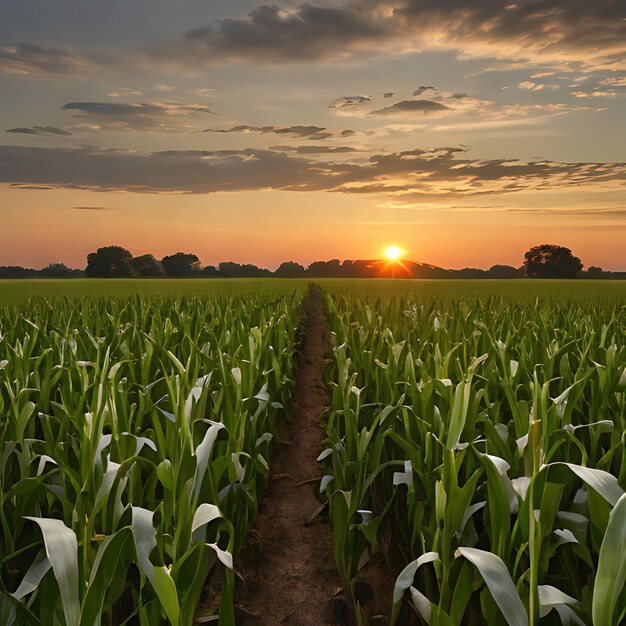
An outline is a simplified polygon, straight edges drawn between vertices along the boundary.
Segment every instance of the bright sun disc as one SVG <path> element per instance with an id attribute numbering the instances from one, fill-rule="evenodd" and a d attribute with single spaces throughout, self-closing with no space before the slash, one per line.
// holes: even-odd
<path id="1" fill-rule="evenodd" d="M 405 252 L 403 249 L 397 246 L 393 245 L 386 248 L 385 251 L 385 255 L 388 259 L 392 260 L 396 260 L 400 258 Z"/>

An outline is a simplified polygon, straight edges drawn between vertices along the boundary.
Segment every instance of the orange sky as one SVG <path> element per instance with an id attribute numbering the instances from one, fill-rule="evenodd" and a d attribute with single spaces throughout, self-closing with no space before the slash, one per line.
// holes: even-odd
<path id="1" fill-rule="evenodd" d="M 22 0 L 0 4 L 0 264 L 42 267 L 53 261 L 84 268 L 86 255 L 102 245 L 123 245 L 135 254 L 152 253 L 159 257 L 178 251 L 195 252 L 206 265 L 228 260 L 273 268 L 286 259 L 308 264 L 314 260 L 379 257 L 387 244 L 402 245 L 410 259 L 450 268 L 522 265 L 524 252 L 534 245 L 552 243 L 570 247 L 585 265 L 626 271 L 626 76 L 625 1 L 559 2 L 548 12 L 545 2 L 505 3 L 461 0 L 275 1 L 266 5 L 256 0 L 145 0 L 97 2 Z"/>
<path id="2" fill-rule="evenodd" d="M 152 253 L 159 257 L 181 250 L 197 253 L 205 265 L 227 260 L 260 265 L 272 269 L 284 260 L 294 260 L 303 264 L 333 258 L 380 258 L 386 245 L 395 244 L 407 249 L 407 258 L 449 268 L 476 267 L 486 268 L 498 263 L 521 266 L 526 249 L 540 243 L 557 243 L 570 247 L 586 266 L 597 265 L 610 270 L 625 269 L 624 229 L 609 222 L 594 229 L 569 217 L 562 219 L 541 213 L 530 226 L 526 212 L 461 211 L 451 214 L 438 208 L 398 209 L 388 207 L 384 198 L 377 202 L 368 197 L 326 193 L 274 192 L 223 193 L 204 196 L 181 196 L 123 193 L 98 194 L 93 192 L 60 190 L 52 191 L 4 189 L 2 193 L 9 208 L 3 221 L 0 263 L 41 267 L 50 262 L 63 262 L 72 267 L 84 267 L 86 254 L 102 245 L 124 245 L 135 254 Z M 106 196 L 107 210 L 72 209 L 67 207 L 99 206 Z"/>

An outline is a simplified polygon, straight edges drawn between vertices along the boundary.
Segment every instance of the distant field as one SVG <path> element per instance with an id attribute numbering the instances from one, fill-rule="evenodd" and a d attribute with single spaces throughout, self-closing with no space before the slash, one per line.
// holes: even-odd
<path id="1" fill-rule="evenodd" d="M 482 296 L 499 296 L 524 301 L 555 298 L 606 298 L 626 302 L 626 281 L 575 280 L 405 280 L 371 279 L 280 279 L 273 278 L 259 279 L 203 279 L 88 279 L 0 280 L 0 304 L 16 304 L 25 302 L 32 297 L 128 296 L 137 294 L 149 296 L 184 296 L 222 293 L 232 295 L 258 294 L 259 292 L 278 295 L 304 290 L 308 282 L 315 282 L 331 293 L 376 296 L 384 297 L 393 294 L 427 297 L 458 298 L 470 299 Z"/>
<path id="2" fill-rule="evenodd" d="M 29 298 L 39 296 L 47 298 L 62 297 L 107 296 L 129 296 L 133 295 L 156 296 L 181 296 L 222 294 L 229 295 L 263 294 L 263 293 L 279 295 L 305 289 L 308 281 L 269 279 L 212 279 L 203 278 L 199 279 L 52 279 L 0 280 L 0 304 L 16 304 L 28 301 Z"/>
<path id="3" fill-rule="evenodd" d="M 626 302 L 626 281 L 513 279 L 503 280 L 482 279 L 402 280 L 376 279 L 321 279 L 314 281 L 330 292 L 342 295 L 370 296 L 409 295 L 424 297 L 473 299 L 477 297 L 496 296 L 523 301 L 557 298 L 563 299 L 576 298 L 605 298 Z"/>

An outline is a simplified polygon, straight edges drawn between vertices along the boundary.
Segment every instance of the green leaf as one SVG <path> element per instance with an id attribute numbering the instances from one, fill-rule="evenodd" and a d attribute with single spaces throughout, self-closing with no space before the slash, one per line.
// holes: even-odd
<path id="1" fill-rule="evenodd" d="M 580 607 L 581 603 L 574 598 L 554 587 L 550 585 L 538 585 L 538 592 L 540 604 L 540 617 L 544 617 L 554 608 L 562 606 L 569 606 Z"/>
<path id="2" fill-rule="evenodd" d="M 173 626 L 178 626 L 180 618 L 180 608 L 175 584 L 165 567 L 154 566 L 149 557 L 150 553 L 157 545 L 155 530 L 152 523 L 153 513 L 140 507 L 132 507 L 132 530 L 138 562 L 142 572 L 148 579 L 152 585 L 164 611 Z"/>
<path id="3" fill-rule="evenodd" d="M 613 615 L 617 603 L 623 592 L 626 581 L 626 494 L 623 494 L 612 510 L 607 528 L 601 545 L 597 572 L 595 580 L 592 607 L 593 626 L 606 626 L 614 623 Z"/>
<path id="4" fill-rule="evenodd" d="M 6 626 L 13 626 L 14 623 L 18 626 L 40 626 L 40 620 L 23 604 L 13 596 L 0 589 L 0 623 Z"/>
<path id="5" fill-rule="evenodd" d="M 67 626 L 78 626 L 80 621 L 80 609 L 78 575 L 78 552 L 76 536 L 61 520 L 45 518 L 25 517 L 39 525 L 43 535 L 46 554 L 51 564 L 59 589 Z"/>
<path id="6" fill-rule="evenodd" d="M 463 556 L 476 566 L 484 580 L 493 598 L 510 626 L 528 626 L 529 622 L 527 614 L 518 592 L 504 563 L 498 556 L 489 552 L 473 548 L 460 547 L 455 554 Z"/>
<path id="7" fill-rule="evenodd" d="M 454 450 L 459 443 L 462 432 L 466 421 L 470 398 L 471 388 L 471 383 L 467 381 L 458 384 L 455 391 L 447 438 L 447 450 Z"/>
<path id="8" fill-rule="evenodd" d="M 125 555 L 126 546 L 130 539 L 128 526 L 114 534 L 105 538 L 100 545 L 92 568 L 86 594 L 83 603 L 81 614 L 81 626 L 93 626 L 101 615 L 106 594 L 114 577 L 119 576 L 126 576 L 128 564 L 124 567 L 120 567 Z"/>
<path id="9" fill-rule="evenodd" d="M 36 590 L 40 582 L 44 576 L 52 566 L 49 560 L 45 555 L 45 552 L 41 551 L 37 556 L 22 580 L 17 590 L 12 594 L 14 598 L 21 600 L 22 598 Z"/>
<path id="10" fill-rule="evenodd" d="M 393 608 L 391 622 L 392 626 L 396 623 L 399 614 L 401 601 L 405 591 L 412 586 L 414 577 L 417 571 L 422 565 L 440 560 L 437 552 L 429 552 L 422 555 L 416 560 L 412 562 L 405 567 L 397 578 L 394 586 L 393 597 Z"/>
<path id="11" fill-rule="evenodd" d="M 616 477 L 602 470 L 591 468 L 569 463 L 555 462 L 546 466 L 547 469 L 560 466 L 566 467 L 589 486 L 599 493 L 611 506 L 615 506 L 619 499 L 623 496 L 624 492 L 618 483 Z"/>

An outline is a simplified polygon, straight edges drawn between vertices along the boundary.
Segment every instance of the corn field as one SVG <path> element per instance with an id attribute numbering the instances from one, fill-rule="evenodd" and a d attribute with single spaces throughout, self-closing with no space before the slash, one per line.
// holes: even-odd
<path id="1" fill-rule="evenodd" d="M 590 624 L 604 626 L 624 623 L 626 616 L 626 346 L 626 308 L 609 302 L 553 302 L 543 305 L 522 305 L 488 297 L 473 302 L 420 300 L 408 297 L 364 298 L 353 296 L 327 297 L 333 364 L 326 377 L 333 394 L 329 408 L 326 448 L 319 457 L 325 468 L 320 488 L 329 501 L 336 563 L 359 624 L 368 620 L 355 592 L 360 570 L 380 551 L 397 574 L 392 600 L 391 624 L 469 625 Z"/>
<path id="2" fill-rule="evenodd" d="M 584 299 L 521 303 L 496 297 L 421 299 L 413 294 L 359 295 L 316 291 L 311 297 L 324 298 L 329 335 L 325 381 L 329 396 L 319 463 L 321 481 L 313 485 L 321 506 L 327 504 L 332 541 L 334 558 L 354 624 L 377 623 L 359 596 L 359 578 L 376 562 L 382 562 L 393 581 L 386 624 L 452 626 L 620 625 L 626 618 L 626 309 L 619 301 Z M 238 558 L 250 534 L 270 473 L 270 462 L 278 442 L 278 419 L 289 412 L 299 346 L 300 295 L 283 288 L 267 293 L 189 297 L 115 297 L 44 300 L 0 309 L 0 625 L 55 626 L 190 625 L 197 622 L 234 626 Z"/>
<path id="3" fill-rule="evenodd" d="M 193 623 L 201 593 L 208 581 L 217 591 L 220 624 L 233 624 L 234 561 L 256 512 L 259 496 L 268 477 L 278 414 L 286 404 L 292 384 L 298 297 L 252 297 L 149 300 L 145 298 L 35 301 L 24 308 L 4 308 L 0 320 L 0 623 L 81 626 L 128 624 L 185 626 Z"/>

